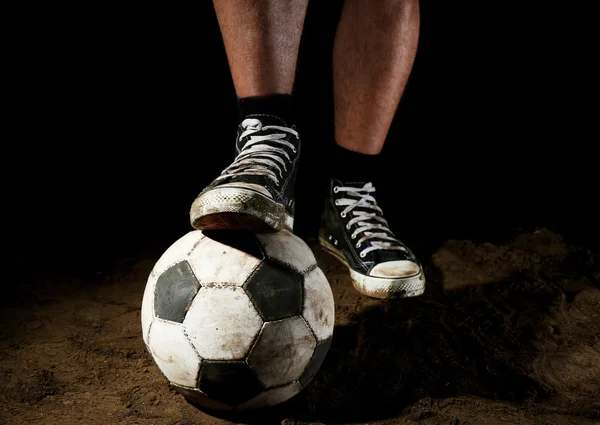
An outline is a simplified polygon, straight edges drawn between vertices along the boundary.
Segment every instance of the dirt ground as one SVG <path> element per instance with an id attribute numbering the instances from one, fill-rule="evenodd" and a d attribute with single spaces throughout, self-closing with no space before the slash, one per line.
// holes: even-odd
<path id="1" fill-rule="evenodd" d="M 344 269 L 315 245 L 311 244 L 333 287 L 336 303 L 336 326 L 332 347 L 317 377 L 298 397 L 257 418 L 216 418 L 194 408 L 169 387 L 146 353 L 141 335 L 140 308 L 146 278 L 160 253 L 159 249 L 115 262 L 74 259 L 43 273 L 28 260 L 14 260 L 9 265 L 0 315 L 0 425 L 40 424 L 53 425 L 82 424 L 198 425 L 238 423 L 315 424 L 497 424 L 598 424 L 600 419 L 600 253 L 566 244 L 560 235 L 542 229 L 518 235 L 506 244 L 451 239 L 423 258 L 430 287 L 423 297 L 391 302 L 372 301 L 353 291 Z"/>

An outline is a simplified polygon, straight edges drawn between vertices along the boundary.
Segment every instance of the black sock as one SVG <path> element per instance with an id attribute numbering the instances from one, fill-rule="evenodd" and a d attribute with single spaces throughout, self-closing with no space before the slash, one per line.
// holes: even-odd
<path id="1" fill-rule="evenodd" d="M 293 99 L 292 95 L 286 94 L 274 94 L 262 96 L 248 97 L 238 99 L 238 108 L 240 120 L 242 120 L 249 115 L 261 115 L 261 114 L 274 116 L 283 120 L 286 126 L 290 126 L 294 122 L 293 109 Z"/>
<path id="2" fill-rule="evenodd" d="M 341 147 L 336 142 L 332 150 L 331 162 L 333 166 L 330 172 L 330 177 L 341 181 L 345 183 L 356 182 L 362 183 L 371 182 L 376 186 L 377 167 L 379 163 L 380 155 L 369 155 L 349 150 Z"/>

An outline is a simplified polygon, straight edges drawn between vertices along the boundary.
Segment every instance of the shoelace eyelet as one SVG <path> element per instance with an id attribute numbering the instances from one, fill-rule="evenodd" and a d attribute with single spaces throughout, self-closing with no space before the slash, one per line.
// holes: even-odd
<path id="1" fill-rule="evenodd" d="M 359 243 L 358 242 L 355 246 L 357 249 L 361 247 L 361 244 Z"/>
<path id="2" fill-rule="evenodd" d="M 361 252 L 360 255 L 361 258 L 364 258 L 366 254 L 363 252 Z"/>
<path id="3" fill-rule="evenodd" d="M 347 217 L 346 216 L 346 213 L 344 212 L 343 212 L 339 215 L 343 218 Z"/>
<path id="4" fill-rule="evenodd" d="M 336 186 L 333 188 L 333 192 L 336 193 L 340 192 L 339 191 L 339 187 L 337 186 Z"/>
<path id="5" fill-rule="evenodd" d="M 347 224 L 346 227 L 347 230 L 350 230 L 351 227 L 350 224 Z"/>
<path id="6" fill-rule="evenodd" d="M 339 200 L 335 200 L 335 202 L 334 202 L 337 207 L 339 204 Z"/>

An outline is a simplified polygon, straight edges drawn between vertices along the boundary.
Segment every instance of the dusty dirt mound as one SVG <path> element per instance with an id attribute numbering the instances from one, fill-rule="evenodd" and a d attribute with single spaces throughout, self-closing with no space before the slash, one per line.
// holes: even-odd
<path id="1" fill-rule="evenodd" d="M 296 398 L 260 418 L 236 419 L 242 422 L 297 424 L 331 423 L 430 424 L 593 424 L 600 418 L 600 254 L 564 244 L 561 237 L 544 229 L 520 236 L 506 245 L 448 240 L 431 258 L 424 260 L 430 287 L 423 297 L 392 302 L 380 302 L 360 296 L 351 288 L 345 269 L 317 247 L 312 246 L 333 287 L 337 306 L 333 345 L 319 374 L 308 388 Z M 146 352 L 141 338 L 139 310 L 146 278 L 160 251 L 110 265 L 78 261 L 65 271 L 37 277 L 25 262 L 12 264 L 7 294 L 0 302 L 0 424 L 118 424 L 197 425 L 231 423 L 226 419 L 212 417 L 191 407 L 179 394 L 171 391 Z"/>

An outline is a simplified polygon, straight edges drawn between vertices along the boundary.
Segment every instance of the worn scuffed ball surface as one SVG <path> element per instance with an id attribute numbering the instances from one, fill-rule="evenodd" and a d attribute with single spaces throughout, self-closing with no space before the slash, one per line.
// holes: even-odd
<path id="1" fill-rule="evenodd" d="M 330 347 L 334 324 L 334 302 L 331 289 L 311 250 L 304 241 L 287 231 L 269 234 L 255 234 L 250 232 L 208 231 L 194 231 L 186 234 L 169 247 L 156 263 L 148 279 L 143 299 L 141 315 L 143 339 L 156 365 L 172 386 L 194 404 L 211 409 L 224 410 L 244 410 L 264 408 L 287 401 L 308 385 L 317 373 Z"/>

